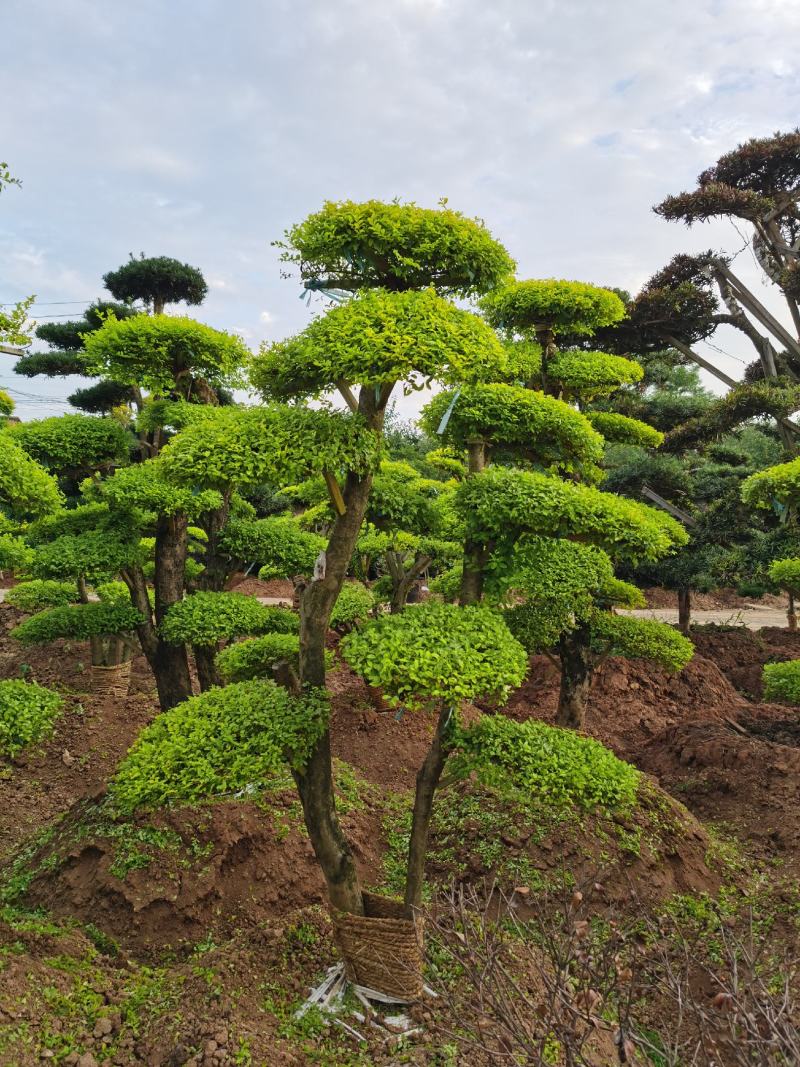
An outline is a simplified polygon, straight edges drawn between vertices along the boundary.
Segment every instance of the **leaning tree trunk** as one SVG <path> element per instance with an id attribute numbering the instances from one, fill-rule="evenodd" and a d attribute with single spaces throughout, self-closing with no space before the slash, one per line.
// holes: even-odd
<path id="1" fill-rule="evenodd" d="M 797 617 L 795 609 L 795 598 L 793 593 L 789 591 L 788 598 L 787 621 L 788 629 L 791 631 L 797 631 Z"/>
<path id="2" fill-rule="evenodd" d="M 343 583 L 366 511 L 372 484 L 372 474 L 363 476 L 350 472 L 347 476 L 343 495 L 345 511 L 337 516 L 324 554 L 312 580 L 302 589 L 300 597 L 300 683 L 305 688 L 320 688 L 325 686 L 325 645 L 330 615 Z M 330 733 L 328 729 L 314 746 L 303 770 L 293 772 L 304 812 L 304 819 L 315 854 L 325 878 L 331 903 L 334 908 L 357 915 L 363 914 L 363 902 L 360 884 L 351 848 L 340 826 L 336 812 L 331 761 Z M 382 431 L 384 409 L 392 389 L 386 386 L 377 399 L 371 386 L 362 388 L 358 403 L 359 410 L 376 434 Z"/>
<path id="3" fill-rule="evenodd" d="M 583 728 L 585 714 L 588 703 L 593 665 L 591 653 L 591 633 L 588 625 L 582 624 L 562 636 L 559 641 L 559 653 L 561 665 L 561 679 L 556 722 L 559 726 L 579 730 Z"/>
<path id="4" fill-rule="evenodd" d="M 404 904 L 416 908 L 421 908 L 429 830 L 434 796 L 452 745 L 448 738 L 450 723 L 454 713 L 451 707 L 441 707 L 435 734 L 425 759 L 417 775 L 408 856 Z"/>
<path id="5" fill-rule="evenodd" d="M 682 587 L 677 590 L 678 600 L 678 627 L 680 632 L 685 635 L 689 634 L 691 622 L 691 590 L 687 587 Z"/>

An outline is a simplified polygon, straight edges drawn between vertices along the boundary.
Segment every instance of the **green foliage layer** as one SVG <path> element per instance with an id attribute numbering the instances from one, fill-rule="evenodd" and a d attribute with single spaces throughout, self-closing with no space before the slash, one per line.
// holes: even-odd
<path id="1" fill-rule="evenodd" d="M 297 699 L 269 680 L 254 680 L 211 689 L 160 715 L 139 736 L 122 763 L 108 790 L 114 803 L 124 811 L 175 803 L 187 803 L 264 784 L 287 763 L 301 769 L 313 744 L 324 730 L 328 719 L 328 703 L 319 692 Z"/>
<path id="2" fill-rule="evenodd" d="M 663 512 L 588 486 L 566 482 L 541 474 L 497 467 L 492 467 L 460 484 L 455 495 L 456 505 L 471 539 L 482 544 L 527 532 L 554 537 L 574 538 L 592 542 L 607 551 L 613 558 L 621 556 L 634 560 L 659 558 L 688 539 L 682 526 Z"/>
<path id="3" fill-rule="evenodd" d="M 301 334 L 262 349 L 251 370 L 251 382 L 266 398 L 317 396 L 335 387 L 338 381 L 378 386 L 407 380 L 418 374 L 427 380 L 463 382 L 495 377 L 507 362 L 503 346 L 491 329 L 475 315 L 459 308 L 430 290 L 419 292 L 391 292 L 376 289 L 362 294 L 311 323 Z"/>
<path id="4" fill-rule="evenodd" d="M 533 720 L 518 722 L 501 715 L 483 717 L 477 724 L 459 732 L 457 752 L 447 770 L 465 775 L 473 772 L 488 785 L 502 789 L 510 787 L 536 795 L 556 807 L 574 806 L 588 810 L 598 806 L 609 811 L 629 810 L 635 804 L 640 775 L 634 767 L 620 760 L 596 740 Z"/>
<path id="5" fill-rule="evenodd" d="M 524 333 L 539 326 L 548 326 L 556 332 L 567 332 L 573 334 L 590 334 L 600 327 L 612 325 L 625 317 L 625 307 L 619 297 L 611 291 L 581 282 L 547 279 L 539 280 L 515 281 L 495 289 L 483 298 L 480 304 L 486 318 L 494 328 Z"/>
<path id="6" fill-rule="evenodd" d="M 361 583 L 347 581 L 343 584 L 331 613 L 329 626 L 333 629 L 346 628 L 366 619 L 375 605 L 375 598 L 373 593 Z"/>
<path id="7" fill-rule="evenodd" d="M 231 639 L 239 635 L 263 633 L 272 631 L 276 620 L 275 609 L 262 604 L 254 597 L 234 592 L 199 591 L 170 607 L 161 625 L 161 633 L 165 640 L 173 644 L 187 643 L 201 645 L 215 645 L 218 641 Z M 277 616 L 279 626 L 283 616 Z"/>
<path id="8" fill-rule="evenodd" d="M 530 389 L 495 383 L 461 387 L 441 438 L 455 448 L 464 449 L 470 441 L 479 440 L 517 451 L 523 456 L 546 466 L 555 463 L 568 466 L 584 461 L 599 463 L 603 455 L 603 441 L 583 415 L 560 400 Z M 426 405 L 419 423 L 431 437 L 437 434 L 442 420 L 454 399 L 453 391 L 445 391 L 438 394 Z"/>
<path id="9" fill-rule="evenodd" d="M 0 756 L 14 757 L 25 747 L 42 739 L 51 733 L 53 722 L 60 712 L 63 702 L 59 694 L 34 683 L 17 680 L 2 680 L 0 684 Z"/>
<path id="10" fill-rule="evenodd" d="M 65 414 L 60 416 L 18 424 L 9 431 L 21 448 L 44 467 L 55 472 L 90 470 L 127 460 L 133 442 L 128 432 L 114 419 L 75 414 Z"/>
<path id="11" fill-rule="evenodd" d="M 645 448 L 657 448 L 663 441 L 665 435 L 658 430 L 644 422 L 615 412 L 596 411 L 587 413 L 587 418 L 595 429 L 609 442 L 638 445 Z"/>
<path id="12" fill-rule="evenodd" d="M 56 510 L 62 505 L 62 497 L 54 477 L 47 472 L 18 445 L 7 431 L 3 430 L 0 434 L 0 508 L 15 517 L 22 519 L 36 518 Z"/>
<path id="13" fill-rule="evenodd" d="M 111 579 L 138 555 L 138 542 L 124 539 L 106 530 L 96 529 L 73 535 L 64 534 L 47 543 L 39 545 L 30 566 L 31 574 L 41 578 L 63 579 L 81 576 L 100 581 Z"/>
<path id="14" fill-rule="evenodd" d="M 388 702 L 415 708 L 438 702 L 455 705 L 464 700 L 491 696 L 503 700 L 512 688 L 522 683 L 527 669 L 527 654 L 509 631 L 500 615 L 483 606 L 461 608 L 431 601 L 396 614 L 382 616 L 344 638 L 340 647 L 347 662 L 372 685 L 381 687 Z"/>
<path id="15" fill-rule="evenodd" d="M 782 588 L 795 594 L 800 593 L 800 558 L 787 558 L 774 561 L 769 567 L 768 573 L 769 579 Z"/>
<path id="16" fill-rule="evenodd" d="M 73 582 L 35 579 L 30 581 L 22 582 L 7 591 L 4 601 L 17 609 L 26 612 L 34 612 L 46 607 L 64 605 L 72 603 L 78 600 L 77 584 Z"/>
<path id="17" fill-rule="evenodd" d="M 321 551 L 325 550 L 327 542 L 323 537 L 302 529 L 295 518 L 288 516 L 278 516 L 261 519 L 248 519 L 232 520 L 225 526 L 220 541 L 220 549 L 232 558 L 260 563 L 259 577 L 266 579 L 275 577 L 290 578 L 299 575 L 310 576 L 313 572 L 315 561 Z"/>
<path id="18" fill-rule="evenodd" d="M 84 342 L 85 361 L 89 373 L 110 378 L 119 383 L 135 385 L 156 393 L 170 392 L 190 374 L 200 375 L 212 384 L 238 384 L 240 370 L 250 359 L 250 351 L 239 337 L 215 329 L 187 317 L 160 315 L 138 315 L 121 321 L 112 315 L 99 330 L 86 335 Z"/>
<path id="19" fill-rule="evenodd" d="M 649 660 L 673 671 L 681 670 L 691 659 L 694 653 L 694 647 L 691 641 L 668 624 L 653 620 L 617 615 L 604 611 L 593 613 L 591 620 L 591 636 L 593 649 L 604 654 Z"/>
<path id="20" fill-rule="evenodd" d="M 216 664 L 221 676 L 226 683 L 268 677 L 277 661 L 286 660 L 296 670 L 299 665 L 299 635 L 295 633 L 270 633 L 263 636 L 249 639 L 229 645 L 216 656 Z"/>
<path id="21" fill-rule="evenodd" d="M 485 292 L 513 273 L 515 265 L 503 247 L 493 239 L 481 221 L 470 219 L 448 208 L 426 209 L 413 204 L 385 203 L 372 200 L 362 203 L 349 201 L 325 203 L 322 209 L 288 230 L 282 243 L 282 260 L 299 264 L 301 277 L 312 288 L 332 287 L 353 290 L 376 287 L 391 289 L 418 289 L 432 286 L 440 291 L 463 295 Z"/>
<path id="22" fill-rule="evenodd" d="M 97 602 L 64 605 L 45 610 L 25 620 L 10 631 L 10 635 L 25 645 L 46 643 L 61 638 L 83 640 L 96 636 L 120 634 L 132 631 L 142 622 L 141 614 L 130 604 Z"/>

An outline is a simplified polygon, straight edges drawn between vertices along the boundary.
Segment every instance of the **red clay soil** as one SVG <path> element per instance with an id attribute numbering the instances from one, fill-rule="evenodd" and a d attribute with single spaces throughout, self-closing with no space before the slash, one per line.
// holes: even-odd
<path id="1" fill-rule="evenodd" d="M 723 627 L 707 625 L 693 628 L 691 634 L 692 640 L 699 654 L 714 661 L 735 688 L 750 699 L 760 701 L 763 695 L 762 670 L 765 663 L 800 658 L 800 631 L 790 631 L 786 628 L 768 627 L 755 631 L 742 627 Z"/>
<path id="2" fill-rule="evenodd" d="M 747 703 L 713 662 L 697 654 L 682 672 L 671 673 L 645 662 L 613 658 L 606 661 L 594 674 L 585 726 L 586 732 L 602 741 L 622 757 L 634 760 L 641 746 L 669 726 L 679 723 L 734 715 L 747 707 Z M 531 717 L 550 722 L 554 720 L 558 700 L 559 672 L 545 656 L 532 658 L 528 679 L 509 701 L 508 713 L 521 720 Z"/>
<path id="3" fill-rule="evenodd" d="M 733 588 L 724 588 L 707 593 L 691 592 L 691 607 L 698 610 L 715 610 L 738 609 L 754 604 L 765 607 L 786 608 L 786 597 L 767 593 L 760 597 L 742 597 Z M 677 592 L 659 587 L 642 589 L 648 608 L 669 608 L 677 610 Z"/>
<path id="4" fill-rule="evenodd" d="M 267 597 L 284 599 L 291 602 L 295 592 L 293 583 L 287 579 L 280 579 L 262 580 L 252 575 L 247 576 L 243 573 L 238 573 L 229 578 L 226 589 L 259 597 Z"/>

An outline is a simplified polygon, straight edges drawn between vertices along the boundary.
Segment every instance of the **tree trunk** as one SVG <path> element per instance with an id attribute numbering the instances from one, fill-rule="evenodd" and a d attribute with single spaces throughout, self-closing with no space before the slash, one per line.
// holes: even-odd
<path id="1" fill-rule="evenodd" d="M 337 515 L 329 540 L 320 573 L 302 589 L 300 596 L 300 681 L 303 688 L 325 687 L 325 643 L 330 616 L 353 553 L 366 510 L 372 483 L 372 474 L 362 476 L 349 471 L 344 488 L 345 513 Z M 364 913 L 361 887 L 351 849 L 338 822 L 333 787 L 329 730 L 327 730 L 314 747 L 303 770 L 293 772 L 303 807 L 304 819 L 314 851 L 326 881 L 331 904 L 337 909 L 359 915 Z M 362 387 L 359 398 L 359 410 L 375 433 L 381 433 L 385 407 L 391 392 L 391 387 L 385 387 L 377 398 L 373 387 Z"/>
<path id="2" fill-rule="evenodd" d="M 231 492 L 225 496 L 222 508 L 204 514 L 201 524 L 208 538 L 204 554 L 204 563 L 205 569 L 198 584 L 203 590 L 221 591 L 225 588 L 232 566 L 232 561 L 220 552 L 219 543 L 222 531 L 229 518 Z"/>
<path id="3" fill-rule="evenodd" d="M 201 693 L 215 686 L 221 686 L 223 683 L 216 666 L 215 660 L 218 649 L 217 645 L 210 646 L 206 645 L 193 645 L 193 652 Z"/>
<path id="4" fill-rule="evenodd" d="M 787 622 L 789 631 L 797 631 L 797 616 L 795 610 L 795 601 L 794 594 L 790 592 L 788 596 Z"/>
<path id="5" fill-rule="evenodd" d="M 425 759 L 417 775 L 411 834 L 409 844 L 405 894 L 405 905 L 417 908 L 421 907 L 429 829 L 434 795 L 451 748 L 447 737 L 454 712 L 451 707 L 441 707 L 435 734 Z"/>
<path id="6" fill-rule="evenodd" d="M 390 614 L 400 613 L 406 606 L 410 592 L 415 582 L 431 563 L 431 557 L 427 555 L 418 555 L 410 567 L 406 570 L 404 564 L 403 553 L 388 552 L 386 557 L 392 580 L 392 592 L 390 602 Z"/>
<path id="7" fill-rule="evenodd" d="M 156 527 L 155 562 L 155 619 L 156 629 L 160 626 L 170 606 L 183 598 L 184 586 L 184 574 L 187 550 L 187 533 L 188 521 L 185 514 L 179 513 L 173 516 L 159 516 Z M 156 632 L 156 642 L 152 658 L 148 657 L 155 676 L 161 708 L 166 710 L 192 695 L 192 690 L 186 645 L 171 645 L 161 639 Z"/>
<path id="8" fill-rule="evenodd" d="M 678 600 L 678 627 L 680 632 L 685 635 L 689 635 L 691 620 L 691 590 L 687 587 L 682 587 L 677 590 Z"/>
<path id="9" fill-rule="evenodd" d="M 460 599 L 461 607 L 479 603 L 483 594 L 484 570 L 488 557 L 488 551 L 485 545 L 466 539 L 464 547 L 464 555 Z M 483 471 L 486 464 L 486 446 L 482 441 L 468 443 L 468 472 L 470 477 Z"/>
<path id="10" fill-rule="evenodd" d="M 556 724 L 563 727 L 579 730 L 583 728 L 585 714 L 588 703 L 590 686 L 593 669 L 590 644 L 591 640 L 590 628 L 587 624 L 582 624 L 559 638 L 559 653 L 561 664 L 561 677 L 558 707 L 556 717 Z"/>
<path id="11" fill-rule="evenodd" d="M 158 315 L 163 314 L 165 305 L 165 301 L 163 297 L 157 296 L 153 296 L 153 314 Z"/>

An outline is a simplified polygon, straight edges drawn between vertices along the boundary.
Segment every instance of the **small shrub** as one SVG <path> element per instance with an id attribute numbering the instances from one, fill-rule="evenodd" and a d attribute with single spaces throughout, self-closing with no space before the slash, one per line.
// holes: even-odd
<path id="1" fill-rule="evenodd" d="M 126 812 L 141 806 L 153 807 L 175 802 L 186 803 L 264 783 L 282 769 L 286 761 L 300 767 L 327 723 L 328 707 L 324 696 L 319 691 L 297 699 L 269 680 L 245 681 L 220 688 L 213 688 L 161 714 L 139 736 L 122 763 L 108 790 L 116 806 Z"/>
<path id="2" fill-rule="evenodd" d="M 31 682 L 16 680 L 0 681 L 0 755 L 15 757 L 24 747 L 49 735 L 52 731 L 52 724 L 60 712 L 63 702 L 59 694 Z"/>
<path id="3" fill-rule="evenodd" d="M 791 704 L 800 704 L 800 659 L 785 662 L 766 664 L 763 669 L 763 687 L 764 699 L 770 701 L 774 700 Z"/>
<path id="4" fill-rule="evenodd" d="M 375 598 L 372 592 L 363 585 L 355 582 L 344 582 L 330 617 L 330 626 L 333 630 L 352 626 L 368 617 L 375 604 Z"/>
<path id="5" fill-rule="evenodd" d="M 534 794 L 555 806 L 575 806 L 588 810 L 598 806 L 611 811 L 631 808 L 635 802 L 640 776 L 634 767 L 622 761 L 596 740 L 533 720 L 518 722 L 499 715 L 483 717 L 476 725 L 460 731 L 457 751 L 448 770 L 462 774 L 475 773 L 485 784 L 503 789 L 510 787 Z"/>
<path id="6" fill-rule="evenodd" d="M 34 579 L 30 581 L 23 582 L 8 590 L 5 598 L 6 602 L 19 610 L 26 612 L 34 612 L 49 606 L 60 606 L 76 602 L 78 598 L 76 582 L 65 582 L 53 580 Z"/>

